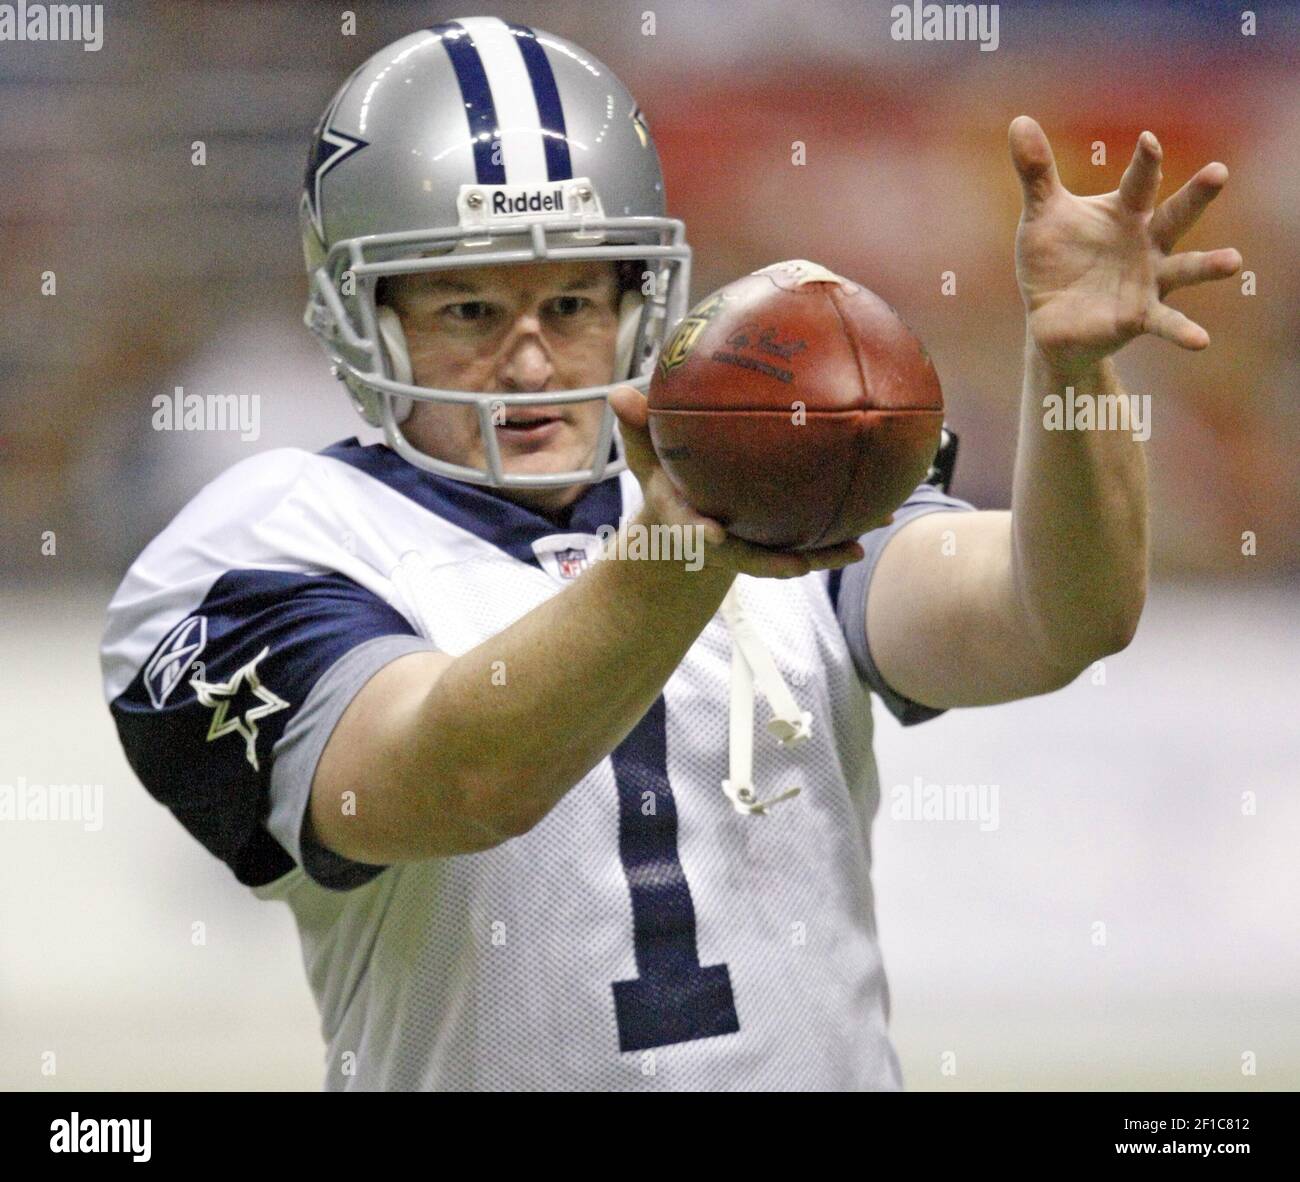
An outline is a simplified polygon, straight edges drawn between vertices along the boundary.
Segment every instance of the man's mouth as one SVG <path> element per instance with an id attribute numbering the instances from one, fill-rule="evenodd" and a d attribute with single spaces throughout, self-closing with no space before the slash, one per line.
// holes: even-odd
<path id="1" fill-rule="evenodd" d="M 528 430 L 535 429 L 550 423 L 562 421 L 562 416 L 545 411 L 529 410 L 508 414 L 502 423 L 497 424 L 513 430 Z"/>
<path id="2" fill-rule="evenodd" d="M 552 437 L 564 421 L 564 417 L 543 408 L 530 408 L 509 412 L 503 421 L 496 426 L 498 437 L 516 443 L 527 442 L 540 443 Z"/>

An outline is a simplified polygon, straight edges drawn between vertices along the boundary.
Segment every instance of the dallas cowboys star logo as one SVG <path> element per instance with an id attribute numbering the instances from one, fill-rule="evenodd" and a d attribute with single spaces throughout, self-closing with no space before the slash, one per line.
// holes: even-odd
<path id="1" fill-rule="evenodd" d="M 305 187 L 311 219 L 319 236 L 324 240 L 324 232 L 320 209 L 321 182 L 329 171 L 360 149 L 369 146 L 368 142 L 334 129 L 332 125 L 335 115 L 348 86 L 344 85 L 320 123 L 309 157 L 305 180 Z"/>
<path id="2" fill-rule="evenodd" d="M 291 705 L 264 685 L 256 673 L 256 665 L 269 654 L 269 647 L 264 647 L 257 657 L 237 670 L 227 683 L 208 683 L 196 677 L 189 682 L 202 705 L 214 710 L 207 737 L 208 743 L 229 733 L 237 733 L 244 739 L 247 759 L 255 770 L 260 770 L 256 749 L 258 734 L 257 720 L 287 708 Z M 231 706 L 242 693 L 256 698 L 258 705 L 246 704 L 232 711 Z"/>

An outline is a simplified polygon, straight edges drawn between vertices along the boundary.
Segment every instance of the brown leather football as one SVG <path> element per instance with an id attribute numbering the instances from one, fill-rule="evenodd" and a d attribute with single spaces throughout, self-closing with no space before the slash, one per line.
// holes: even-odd
<path id="1" fill-rule="evenodd" d="M 678 324 L 662 350 L 649 387 L 649 428 L 656 453 L 670 479 L 696 511 L 719 520 L 733 535 L 770 547 L 801 550 L 855 539 L 898 507 L 924 477 L 938 448 L 944 408 L 939 380 L 924 347 L 891 307 L 871 291 L 806 260 L 776 263 L 723 287 L 699 304 Z"/>

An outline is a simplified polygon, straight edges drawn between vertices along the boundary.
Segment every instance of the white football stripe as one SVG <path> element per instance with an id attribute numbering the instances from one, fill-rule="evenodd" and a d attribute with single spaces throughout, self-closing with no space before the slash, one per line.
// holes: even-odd
<path id="1" fill-rule="evenodd" d="M 491 91 L 501 133 L 502 150 L 507 182 L 511 184 L 545 183 L 548 178 L 539 113 L 531 81 L 515 38 L 504 21 L 494 17 L 463 18 L 458 22 L 468 31 L 481 59 Z"/>

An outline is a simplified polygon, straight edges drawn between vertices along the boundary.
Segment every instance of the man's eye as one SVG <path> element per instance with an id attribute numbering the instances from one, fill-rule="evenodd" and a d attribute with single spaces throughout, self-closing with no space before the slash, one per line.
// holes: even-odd
<path id="1" fill-rule="evenodd" d="M 491 313 L 491 305 L 484 301 L 468 301 L 447 306 L 443 311 L 453 319 L 461 321 L 480 321 L 486 319 Z"/>
<path id="2" fill-rule="evenodd" d="M 562 296 L 552 301 L 552 308 L 554 312 L 563 317 L 576 315 L 591 305 L 591 301 L 583 297 L 569 296 Z"/>

